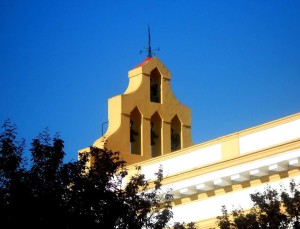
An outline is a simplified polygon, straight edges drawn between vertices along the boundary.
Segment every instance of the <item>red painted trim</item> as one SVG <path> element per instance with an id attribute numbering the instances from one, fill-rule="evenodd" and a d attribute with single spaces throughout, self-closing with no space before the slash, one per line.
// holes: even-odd
<path id="1" fill-rule="evenodd" d="M 144 60 L 144 61 L 132 69 L 137 68 L 144 65 L 150 61 L 150 60 L 154 58 L 148 57 Z"/>

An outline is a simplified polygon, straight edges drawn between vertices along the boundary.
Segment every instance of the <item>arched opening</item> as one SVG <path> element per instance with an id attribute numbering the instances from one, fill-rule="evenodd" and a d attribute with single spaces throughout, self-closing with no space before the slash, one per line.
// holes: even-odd
<path id="1" fill-rule="evenodd" d="M 161 142 L 162 142 L 161 138 L 162 124 L 162 120 L 157 111 L 151 118 L 151 124 L 150 128 L 151 134 L 150 132 L 151 142 L 151 155 L 152 157 L 161 156 L 162 146 Z"/>
<path id="2" fill-rule="evenodd" d="M 137 107 L 131 112 L 130 117 L 130 150 L 131 154 L 141 155 L 141 124 L 142 116 L 138 108 Z"/>
<path id="3" fill-rule="evenodd" d="M 181 122 L 177 115 L 175 115 L 173 119 L 171 121 L 171 152 L 181 149 Z"/>
<path id="4" fill-rule="evenodd" d="M 150 74 L 150 101 L 152 102 L 161 103 L 161 78 L 162 78 L 160 73 L 156 67 Z"/>

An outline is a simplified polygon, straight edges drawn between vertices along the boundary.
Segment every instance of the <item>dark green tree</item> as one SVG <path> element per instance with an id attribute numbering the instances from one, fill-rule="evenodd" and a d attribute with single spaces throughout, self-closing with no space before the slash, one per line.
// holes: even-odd
<path id="1" fill-rule="evenodd" d="M 173 229 L 195 229 L 197 228 L 195 223 L 193 222 L 187 223 L 187 224 L 183 222 L 184 223 L 175 222 L 173 226 Z"/>
<path id="2" fill-rule="evenodd" d="M 24 159 L 22 155 L 24 151 L 24 141 L 18 142 L 16 138 L 16 127 L 9 122 L 5 122 L 0 137 L 0 218 L 0 223 L 6 228 L 66 228 L 71 229 L 84 228 L 121 228 L 127 229 L 143 228 L 156 229 L 166 227 L 173 214 L 171 203 L 173 196 L 169 193 L 162 193 L 161 186 L 163 175 L 161 168 L 156 174 L 156 180 L 150 184 L 138 168 L 136 176 L 128 177 L 124 161 L 120 160 L 119 153 L 93 147 L 87 152 L 81 153 L 77 161 L 65 163 L 63 161 L 65 154 L 63 140 L 56 134 L 52 139 L 47 129 L 31 142 L 31 162 L 29 166 L 23 167 Z"/>
<path id="3" fill-rule="evenodd" d="M 221 210 L 222 214 L 222 215 L 217 217 L 217 225 L 222 229 L 230 229 L 232 224 L 231 220 L 230 219 L 230 214 L 229 214 L 227 209 L 226 206 L 222 206 Z"/>
<path id="4" fill-rule="evenodd" d="M 93 147 L 91 147 L 89 152 L 81 153 L 79 161 L 84 166 L 88 160 L 92 160 L 92 167 L 83 166 L 82 170 L 78 170 L 79 174 L 74 179 L 67 195 L 68 205 L 74 207 L 72 214 L 76 218 L 72 220 L 72 227 L 90 222 L 89 227 L 94 228 L 162 228 L 166 226 L 172 216 L 171 206 L 172 196 L 168 193 L 162 196 L 160 192 L 162 177 L 162 169 L 157 172 L 157 178 L 152 189 L 143 174 L 138 173 L 130 178 L 125 186 L 123 182 L 127 177 L 127 172 L 125 168 L 125 162 L 119 159 L 119 153 Z"/>
<path id="5" fill-rule="evenodd" d="M 281 203 L 279 194 L 277 190 L 272 188 L 268 185 L 267 187 L 262 193 L 258 192 L 255 193 L 250 195 L 254 205 L 254 206 L 253 210 L 255 214 L 256 212 L 258 224 L 263 228 L 287 228 L 287 216 L 281 210 Z"/>
<path id="6" fill-rule="evenodd" d="M 288 220 L 289 224 L 293 226 L 293 228 L 298 229 L 300 229 L 300 186 L 299 182 L 298 184 L 293 180 L 291 180 L 289 188 L 289 190 L 284 187 L 282 189 L 281 195 L 281 199 L 283 203 Z"/>
<path id="7" fill-rule="evenodd" d="M 65 154 L 64 149 L 64 143 L 57 133 L 52 139 L 47 129 L 39 134 L 37 138 L 33 139 L 31 146 L 31 158 L 32 164 L 27 174 L 28 178 L 28 184 L 30 187 L 32 197 L 31 208 L 30 223 L 33 228 L 57 228 L 57 225 L 60 225 L 59 228 L 66 228 L 66 218 L 68 210 L 66 208 L 65 201 L 63 197 L 68 188 L 69 183 L 68 177 L 70 174 L 66 173 L 64 167 L 66 166 L 63 161 Z"/>
<path id="8" fill-rule="evenodd" d="M 11 123 L 10 120 L 6 120 L 3 125 L 1 129 L 0 136 L 0 208 L 0 223 L 5 226 L 13 225 L 15 221 L 23 215 L 26 208 L 28 193 L 25 183 L 25 175 L 24 162 L 22 156 L 24 150 L 25 142 L 24 140 L 18 141 L 17 138 L 16 126 Z"/>
<path id="9" fill-rule="evenodd" d="M 290 186 L 288 190 L 283 186 L 280 192 L 273 188 L 268 185 L 263 192 L 257 192 L 250 195 L 251 199 L 253 203 L 253 207 L 247 213 L 243 209 L 237 208 L 235 209 L 229 214 L 225 206 L 221 207 L 222 215 L 217 217 L 217 225 L 222 229 L 230 229 L 271 228 L 300 228 L 300 217 L 299 219 L 300 211 L 300 185 L 296 184 L 294 180 L 290 180 Z"/>

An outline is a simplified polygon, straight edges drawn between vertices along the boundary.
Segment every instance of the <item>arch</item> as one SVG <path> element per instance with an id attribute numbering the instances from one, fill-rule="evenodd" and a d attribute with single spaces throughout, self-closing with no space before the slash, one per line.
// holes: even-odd
<path id="1" fill-rule="evenodd" d="M 136 107 L 135 107 L 130 114 L 130 124 L 129 128 L 130 134 L 130 153 L 132 154 L 141 155 L 142 150 L 141 145 L 141 133 L 142 115 L 138 108 Z"/>
<path id="2" fill-rule="evenodd" d="M 156 68 L 152 70 L 150 74 L 150 101 L 152 102 L 161 103 L 161 82 L 162 76 L 157 68 Z"/>
<path id="3" fill-rule="evenodd" d="M 160 156 L 162 153 L 162 119 L 158 112 L 155 112 L 151 117 L 150 135 L 151 151 L 151 157 L 153 157 Z"/>
<path id="4" fill-rule="evenodd" d="M 176 114 L 171 121 L 171 137 L 171 152 L 178 150 L 182 148 L 182 127 L 181 122 L 178 116 Z"/>

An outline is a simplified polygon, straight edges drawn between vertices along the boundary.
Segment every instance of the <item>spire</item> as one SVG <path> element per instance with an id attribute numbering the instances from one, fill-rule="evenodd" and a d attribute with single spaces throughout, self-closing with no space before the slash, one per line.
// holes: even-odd
<path id="1" fill-rule="evenodd" d="M 148 53 L 147 57 L 150 58 L 151 58 L 153 54 L 152 53 L 151 46 L 151 42 L 150 27 L 148 23 Z"/>
<path id="2" fill-rule="evenodd" d="M 147 58 L 152 58 L 155 54 L 156 53 L 152 52 L 156 50 L 159 51 L 159 48 L 155 49 L 152 49 L 151 46 L 151 40 L 150 27 L 148 23 L 148 46 L 144 48 L 146 49 L 140 51 L 140 53 L 145 52 L 147 52 Z"/>

